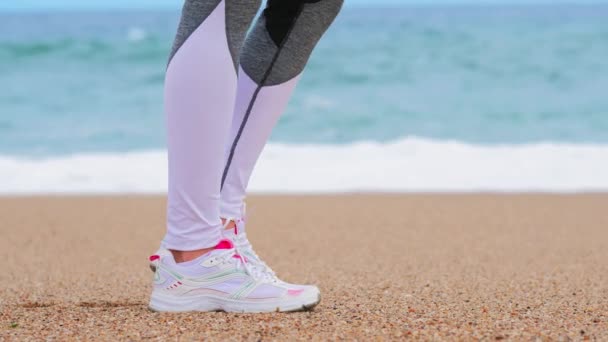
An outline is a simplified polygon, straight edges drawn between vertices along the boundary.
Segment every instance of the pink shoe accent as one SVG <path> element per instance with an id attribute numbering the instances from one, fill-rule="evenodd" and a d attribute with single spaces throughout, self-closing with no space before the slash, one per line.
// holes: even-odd
<path id="1" fill-rule="evenodd" d="M 303 291 L 304 293 L 304 289 L 290 289 L 292 290 L 288 290 L 288 295 L 291 296 L 299 296 Z"/>
<path id="2" fill-rule="evenodd" d="M 246 257 L 244 257 L 238 254 L 233 255 L 233 258 L 235 258 L 239 259 L 244 262 L 248 262 Z"/>
<path id="3" fill-rule="evenodd" d="M 149 261 L 152 262 L 160 259 L 160 256 L 158 255 L 153 255 L 149 257 Z"/>
<path id="4" fill-rule="evenodd" d="M 234 247 L 233 243 L 229 240 L 227 239 L 223 239 L 216 245 L 214 249 L 233 249 Z"/>
<path id="5" fill-rule="evenodd" d="M 237 235 L 238 235 L 239 229 L 239 227 L 238 227 L 241 222 L 245 222 L 244 221 L 243 219 L 239 219 L 235 221 L 234 220 L 235 225 L 234 230 L 234 234 Z"/>

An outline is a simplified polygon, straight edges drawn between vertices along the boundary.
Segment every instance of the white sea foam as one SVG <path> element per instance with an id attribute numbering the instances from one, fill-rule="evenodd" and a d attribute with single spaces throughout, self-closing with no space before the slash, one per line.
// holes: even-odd
<path id="1" fill-rule="evenodd" d="M 294 145 L 270 144 L 265 151 L 251 181 L 251 190 L 258 192 L 294 192 L 298 193 L 356 191 L 408 192 L 413 191 L 552 191 L 559 192 L 586 191 L 608 191 L 608 145 L 543 143 L 523 145 L 486 146 L 411 138 L 388 143 L 363 142 L 346 145 Z M 0 193 L 154 193 L 166 191 L 166 154 L 162 151 L 149 151 L 114 154 L 87 154 L 45 159 L 26 159 L 0 156 Z"/>
<path id="2" fill-rule="evenodd" d="M 130 27 L 127 33 L 127 40 L 133 42 L 138 42 L 143 40 L 147 38 L 147 33 L 143 28 L 137 27 Z"/>

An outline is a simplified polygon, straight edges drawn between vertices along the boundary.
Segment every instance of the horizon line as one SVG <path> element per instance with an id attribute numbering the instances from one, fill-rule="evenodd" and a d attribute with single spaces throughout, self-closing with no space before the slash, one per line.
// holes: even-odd
<path id="1" fill-rule="evenodd" d="M 571 0 L 555 1 L 543 0 L 529 1 L 521 0 L 514 2 L 509 2 L 497 1 L 489 2 L 465 0 L 461 1 L 458 0 L 454 1 L 444 1 L 422 2 L 415 1 L 404 3 L 397 3 L 392 1 L 371 3 L 352 3 L 344 7 L 349 8 L 372 8 L 376 9 L 402 7 L 471 7 L 526 7 L 581 6 L 608 5 L 608 0 L 597 0 L 575 1 Z M 164 10 L 179 10 L 180 6 L 172 6 L 164 4 L 154 5 L 110 5 L 99 3 L 86 6 L 81 4 L 73 6 L 60 6 L 22 7 L 16 6 L 4 8 L 0 6 L 0 13 L 66 12 L 83 11 L 102 11 L 125 10 L 148 10 L 153 11 Z"/>

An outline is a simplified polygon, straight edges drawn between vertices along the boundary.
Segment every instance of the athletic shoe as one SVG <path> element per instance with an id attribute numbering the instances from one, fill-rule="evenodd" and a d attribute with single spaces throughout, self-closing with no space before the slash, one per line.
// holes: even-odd
<path id="1" fill-rule="evenodd" d="M 154 285 L 149 305 L 151 310 L 164 312 L 213 311 L 240 312 L 244 313 L 297 311 L 311 309 L 320 302 L 320 293 L 316 287 L 297 287 L 280 281 L 269 273 L 261 271 L 260 267 L 253 265 L 231 240 L 224 239 L 210 252 L 194 260 L 183 263 L 176 263 L 170 251 L 162 249 L 156 254 L 150 257 L 150 265 L 154 272 Z"/>

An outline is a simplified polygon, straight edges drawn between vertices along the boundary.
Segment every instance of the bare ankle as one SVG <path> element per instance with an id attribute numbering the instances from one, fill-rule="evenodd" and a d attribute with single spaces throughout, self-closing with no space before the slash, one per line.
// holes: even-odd
<path id="1" fill-rule="evenodd" d="M 195 259 L 203 255 L 208 253 L 214 249 L 215 248 L 205 248 L 207 249 L 202 249 L 191 251 L 184 251 L 170 250 L 173 256 L 176 263 L 181 263 L 190 261 Z"/>
<path id="2" fill-rule="evenodd" d="M 230 220 L 230 222 L 226 223 L 227 219 L 221 218 L 222 223 L 224 227 L 224 229 L 229 230 L 231 230 L 235 228 L 236 226 L 236 224 L 234 220 Z"/>

